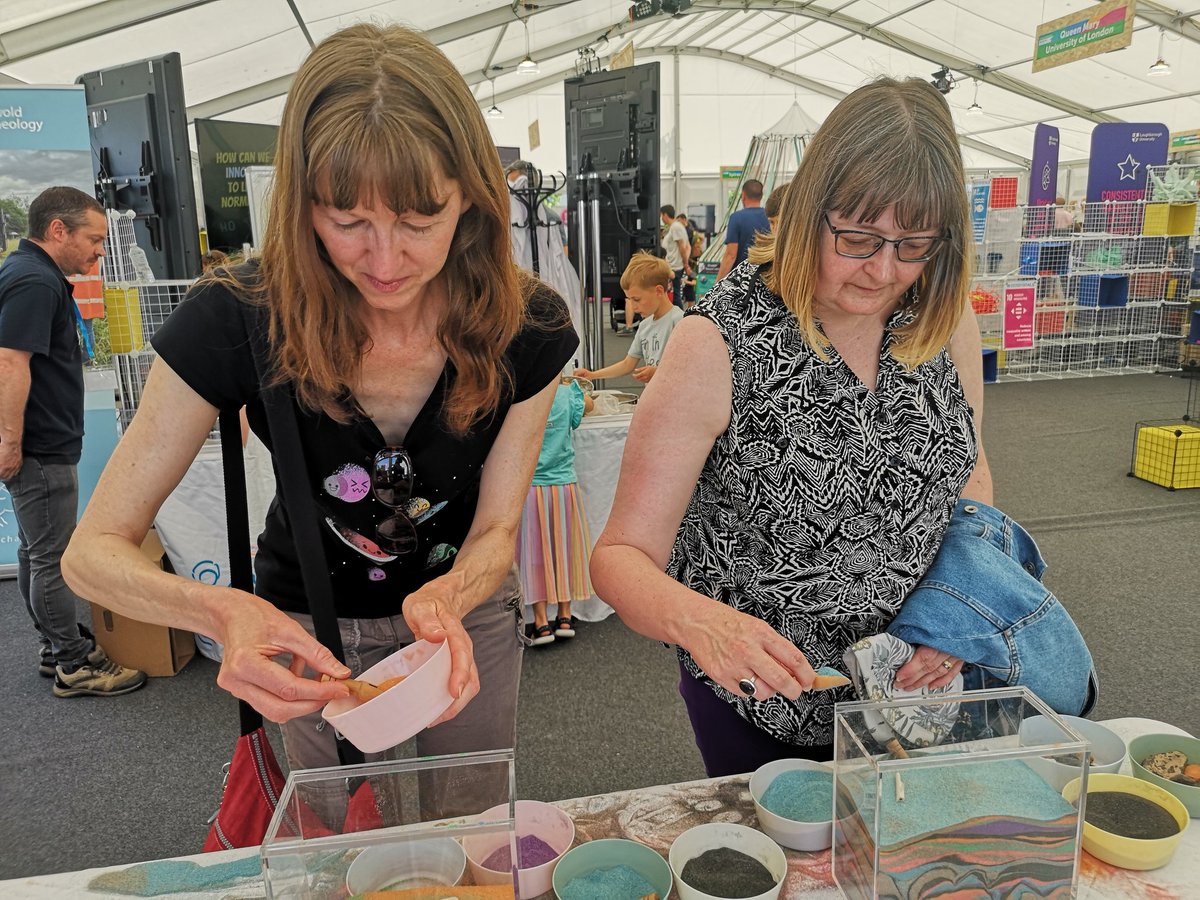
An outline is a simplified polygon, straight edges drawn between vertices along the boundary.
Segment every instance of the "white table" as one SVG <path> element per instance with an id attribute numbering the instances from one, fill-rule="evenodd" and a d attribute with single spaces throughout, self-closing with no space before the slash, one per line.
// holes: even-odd
<path id="1" fill-rule="evenodd" d="M 580 492 L 593 545 L 603 530 L 611 510 L 619 476 L 622 456 L 632 414 L 585 417 L 573 436 L 576 458 L 575 462 Z M 601 621 L 613 613 L 613 608 L 594 595 L 590 598 L 572 603 L 572 613 L 581 620 L 591 622 Z"/>
<path id="2" fill-rule="evenodd" d="M 752 826 L 757 824 L 747 785 L 748 774 L 619 792 L 558 802 L 575 821 L 577 843 L 611 836 L 638 840 L 666 856 L 670 843 L 682 832 L 705 821 L 740 821 Z M 1077 897 L 1081 900 L 1152 898 L 1175 900 L 1200 897 L 1200 827 L 1194 824 L 1185 831 L 1173 860 L 1163 868 L 1142 872 L 1117 869 L 1082 852 Z M 190 861 L 208 867 L 257 857 L 258 847 L 210 854 L 201 854 L 125 867 L 118 866 L 0 881 L 0 896 L 8 900 L 42 900 L 97 896 L 112 898 L 119 895 L 89 889 L 89 883 L 101 873 L 136 874 L 147 867 L 161 875 L 164 866 Z M 829 851 L 806 853 L 788 850 L 788 874 L 779 900 L 836 900 L 840 895 L 831 879 Z M 248 900 L 265 896 L 261 880 L 253 875 L 211 890 L 166 890 L 156 895 L 174 900 Z M 1185 734 L 1179 728 L 1149 719 L 1125 718 L 1102 722 L 1126 741 L 1139 734 L 1162 732 Z M 1128 773 L 1128 760 L 1121 770 Z"/>

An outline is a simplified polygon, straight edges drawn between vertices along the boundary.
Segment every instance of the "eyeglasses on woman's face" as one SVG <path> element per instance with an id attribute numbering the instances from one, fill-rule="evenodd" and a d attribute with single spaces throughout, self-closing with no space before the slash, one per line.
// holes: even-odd
<path id="1" fill-rule="evenodd" d="M 898 261 L 903 262 L 925 262 L 932 258 L 948 236 L 944 235 L 912 236 L 895 239 L 889 239 L 873 233 L 835 227 L 825 212 L 822 217 L 834 238 L 834 249 L 837 254 L 846 258 L 865 259 L 872 257 L 886 244 L 893 244 Z"/>
<path id="2" fill-rule="evenodd" d="M 413 463 L 407 451 L 401 446 L 390 446 L 382 449 L 375 455 L 371 475 L 371 484 L 374 495 L 379 502 L 396 511 L 393 515 L 376 526 L 377 543 L 387 552 L 398 556 L 413 552 L 417 545 L 417 536 L 415 527 L 403 510 L 412 495 L 414 476 Z"/>

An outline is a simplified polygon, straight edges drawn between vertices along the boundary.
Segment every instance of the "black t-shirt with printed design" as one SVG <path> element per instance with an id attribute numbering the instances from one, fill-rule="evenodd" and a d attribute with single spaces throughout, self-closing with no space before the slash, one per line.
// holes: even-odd
<path id="1" fill-rule="evenodd" d="M 511 387 L 490 419 L 476 424 L 466 435 L 455 435 L 445 424 L 440 411 L 455 374 L 449 362 L 410 428 L 403 445 L 412 458 L 415 480 L 409 511 L 419 541 L 415 551 L 396 558 L 381 550 L 375 539 L 376 526 L 395 512 L 374 498 L 369 475 L 375 454 L 387 444 L 372 419 L 358 416 L 343 424 L 322 413 L 296 407 L 299 429 L 330 568 L 337 615 L 343 618 L 377 618 L 399 614 L 405 596 L 450 569 L 474 518 L 482 469 L 510 406 L 532 397 L 557 377 L 579 343 L 562 300 L 548 288 L 539 287 L 528 304 L 527 321 L 507 350 L 505 360 L 511 374 Z M 159 356 L 200 396 L 223 411 L 246 407 L 250 426 L 270 450 L 272 446 L 246 325 L 266 329 L 266 310 L 250 307 L 224 285 L 208 283 L 196 287 L 151 341 Z M 256 593 L 286 611 L 307 612 L 307 604 L 286 507 L 278 494 L 270 506 L 255 562 Z"/>

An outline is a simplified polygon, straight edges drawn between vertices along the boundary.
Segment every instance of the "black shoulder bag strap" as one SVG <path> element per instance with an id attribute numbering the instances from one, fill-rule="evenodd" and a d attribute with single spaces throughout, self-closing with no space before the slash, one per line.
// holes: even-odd
<path id="1" fill-rule="evenodd" d="M 256 374 L 264 402 L 284 507 L 288 510 L 295 546 L 317 640 L 330 649 L 339 661 L 345 661 L 316 505 L 307 482 L 307 471 L 292 394 L 288 384 L 268 387 L 264 375 L 270 368 L 267 337 L 261 322 L 256 322 L 249 304 L 241 304 L 241 312 L 252 349 Z M 253 584 L 245 475 L 243 464 L 240 417 L 237 412 L 221 411 L 219 418 L 225 488 L 231 583 L 232 587 L 253 593 Z M 244 701 L 239 701 L 242 734 L 250 733 L 262 725 L 262 716 Z M 340 761 L 345 765 L 364 762 L 363 754 L 346 740 L 337 740 Z"/>

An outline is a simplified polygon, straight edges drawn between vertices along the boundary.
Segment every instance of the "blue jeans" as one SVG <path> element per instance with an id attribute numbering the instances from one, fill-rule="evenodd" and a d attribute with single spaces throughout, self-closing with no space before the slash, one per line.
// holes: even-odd
<path id="1" fill-rule="evenodd" d="M 1019 524 L 995 508 L 973 500 L 959 500 L 937 556 L 922 581 L 913 589 L 887 631 L 914 645 L 927 645 L 964 660 L 964 686 L 969 690 L 1001 684 L 1026 686 L 1058 713 L 1082 716 L 1094 705 L 1099 686 L 1091 656 L 1079 630 L 1062 604 L 1040 581 L 1046 566 L 1032 537 Z"/>
<path id="2" fill-rule="evenodd" d="M 69 668 L 83 663 L 95 645 L 81 632 L 77 619 L 77 598 L 62 578 L 60 561 L 76 525 L 78 500 L 78 482 L 76 466 L 67 464 L 44 464 L 35 458 L 25 457 L 20 471 L 4 483 L 12 498 L 18 530 L 18 589 L 43 643 L 48 644 L 57 664 Z"/>
<path id="3" fill-rule="evenodd" d="M 673 292 L 672 301 L 674 305 L 682 309 L 684 307 L 683 298 L 683 283 L 685 270 L 681 268 L 673 271 Z"/>

